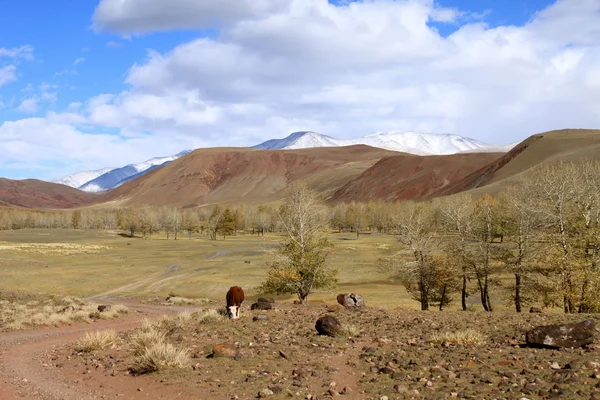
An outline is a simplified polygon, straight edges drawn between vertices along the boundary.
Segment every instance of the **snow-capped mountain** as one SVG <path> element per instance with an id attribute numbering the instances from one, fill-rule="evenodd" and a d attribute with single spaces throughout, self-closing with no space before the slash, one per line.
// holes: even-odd
<path id="1" fill-rule="evenodd" d="M 105 168 L 97 170 L 89 171 L 84 171 L 68 175 L 62 178 L 53 180 L 52 182 L 69 186 L 74 188 L 78 188 L 84 184 L 114 169 L 112 168 Z"/>
<path id="2" fill-rule="evenodd" d="M 270 140 L 253 147 L 261 149 L 292 149 L 318 147 L 347 146 L 361 144 L 384 149 L 420 155 L 444 155 L 465 152 L 507 151 L 515 145 L 501 146 L 493 146 L 473 139 L 451 134 L 433 134 L 410 132 L 397 132 L 375 133 L 360 138 L 350 139 L 339 139 L 313 132 L 294 132 L 286 138 Z"/>
<path id="3" fill-rule="evenodd" d="M 73 174 L 57 180 L 53 182 L 62 183 L 70 180 L 77 183 L 82 182 L 77 186 L 72 186 L 88 192 L 98 192 L 112 189 L 126 182 L 142 175 L 160 166 L 165 165 L 191 152 L 193 150 L 186 150 L 171 156 L 153 158 L 137 164 L 132 164 L 119 168 L 108 168 L 103 170 L 82 172 Z M 92 172 L 102 172 L 101 174 L 93 175 Z M 73 179 L 75 176 L 78 180 Z M 85 180 L 88 176 L 90 179 Z"/>
<path id="4" fill-rule="evenodd" d="M 296 149 L 318 147 L 326 147 L 339 146 L 339 140 L 332 137 L 309 131 L 302 131 L 293 133 L 287 137 L 282 139 L 272 139 L 253 147 L 255 148 L 266 149 Z"/>

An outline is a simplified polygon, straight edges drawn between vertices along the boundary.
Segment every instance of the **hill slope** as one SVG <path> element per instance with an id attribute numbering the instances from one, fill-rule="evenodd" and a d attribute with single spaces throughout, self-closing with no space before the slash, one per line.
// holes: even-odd
<path id="1" fill-rule="evenodd" d="M 418 156 L 405 154 L 386 157 L 357 177 L 336 191 L 330 199 L 331 202 L 339 202 L 381 200 L 387 201 L 404 200 L 415 200 L 427 198 L 433 196 L 439 191 L 449 185 L 462 179 L 474 171 L 488 165 L 501 157 L 503 153 L 470 153 L 441 156 Z"/>
<path id="2" fill-rule="evenodd" d="M 255 204 L 271 202 L 283 198 L 288 183 L 299 180 L 305 180 L 325 197 L 329 198 L 351 182 L 363 175 L 372 182 L 367 191 L 372 198 L 388 199 L 388 191 L 406 190 L 417 198 L 421 198 L 442 186 L 460 178 L 497 158 L 499 154 L 487 153 L 465 154 L 450 156 L 423 157 L 393 152 L 362 145 L 356 146 L 291 150 L 263 150 L 232 148 L 200 149 L 165 166 L 157 169 L 135 180 L 124 184 L 106 194 L 104 199 L 114 204 L 132 205 L 136 204 L 189 206 L 217 204 Z M 414 176 L 411 180 L 393 179 L 385 160 L 402 160 L 398 163 L 399 175 Z M 438 174 L 443 182 L 432 186 L 432 191 L 422 187 L 424 181 L 419 178 L 428 174 Z M 361 195 L 339 195 L 332 197 L 336 201 L 363 200 Z M 415 168 L 425 171 L 415 176 Z M 380 190 L 379 185 L 386 186 L 384 191 Z M 373 170 L 373 165 L 381 165 Z M 453 166 L 453 160 L 459 163 Z M 364 175 L 367 170 L 371 173 Z"/>
<path id="3" fill-rule="evenodd" d="M 84 206 L 95 200 L 97 196 L 72 188 L 68 186 L 34 179 L 20 180 L 13 180 L 0 178 L 0 204 L 30 208 L 70 208 Z"/>
<path id="4" fill-rule="evenodd" d="M 496 193 L 517 180 L 536 166 L 561 160 L 578 161 L 585 159 L 600 159 L 600 130 L 578 129 L 563 129 L 533 135 L 494 162 L 472 173 L 439 191 L 436 196 L 450 195 L 469 190 L 476 194 L 480 194 L 486 192 L 491 194 Z"/>

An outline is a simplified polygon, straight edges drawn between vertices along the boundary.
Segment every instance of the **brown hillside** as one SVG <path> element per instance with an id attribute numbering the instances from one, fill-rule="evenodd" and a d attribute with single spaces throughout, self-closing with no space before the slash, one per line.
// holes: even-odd
<path id="1" fill-rule="evenodd" d="M 398 200 L 416 200 L 430 197 L 440 190 L 502 157 L 502 153 L 466 153 L 442 156 L 419 156 L 407 154 L 399 154 L 384 158 L 356 178 L 349 182 L 334 193 L 330 200 L 332 202 L 339 202 L 379 200 L 391 201 Z"/>
<path id="2" fill-rule="evenodd" d="M 281 199 L 288 184 L 298 180 L 306 180 L 317 190 L 327 196 L 363 172 L 384 157 L 400 153 L 360 145 L 356 146 L 286 150 L 265 150 L 242 148 L 221 148 L 199 149 L 163 167 L 159 168 L 108 193 L 103 197 L 103 201 L 127 205 L 145 204 L 158 206 L 163 205 L 192 206 L 199 205 L 244 203 L 249 204 L 267 203 Z"/>
<path id="3" fill-rule="evenodd" d="M 94 194 L 84 192 L 68 186 L 33 179 L 19 180 L 12 180 L 4 178 L 0 178 L 0 205 L 16 206 L 27 208 L 57 208 L 57 209 L 78 207 L 87 205 L 94 201 L 98 196 Z"/>
<path id="4" fill-rule="evenodd" d="M 541 164 L 555 162 L 559 160 L 567 160 L 576 161 L 588 158 L 593 159 L 600 159 L 600 130 L 574 129 L 564 129 L 537 134 L 530 137 L 494 162 L 472 173 L 453 184 L 448 186 L 434 195 L 439 196 L 448 195 L 470 190 L 476 195 L 485 192 L 493 194 L 500 191 L 506 186 L 519 179 L 522 175 L 527 173 L 533 168 Z"/>

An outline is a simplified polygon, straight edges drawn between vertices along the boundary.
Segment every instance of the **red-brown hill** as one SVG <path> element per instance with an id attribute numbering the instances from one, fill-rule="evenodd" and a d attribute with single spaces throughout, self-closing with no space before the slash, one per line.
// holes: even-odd
<path id="1" fill-rule="evenodd" d="M 400 198 L 420 199 L 476 170 L 498 158 L 502 154 L 480 153 L 424 157 L 384 150 L 362 145 L 357 146 L 318 148 L 291 150 L 265 150 L 241 148 L 222 148 L 200 149 L 165 166 L 155 170 L 108 193 L 102 200 L 115 205 L 166 205 L 189 206 L 219 204 L 256 204 L 272 202 L 283 198 L 287 186 L 290 182 L 305 180 L 325 197 L 337 201 L 346 201 L 372 199 L 390 199 L 390 193 L 405 193 Z M 348 189 L 353 187 L 364 187 L 364 192 Z"/>
<path id="2" fill-rule="evenodd" d="M 98 196 L 94 194 L 84 192 L 67 186 L 34 179 L 18 180 L 12 180 L 4 178 L 0 178 L 0 205 L 14 206 L 28 208 L 54 208 L 58 209 L 79 207 L 87 205 L 94 201 Z"/>
<path id="3" fill-rule="evenodd" d="M 504 153 L 466 153 L 442 156 L 419 156 L 407 154 L 399 154 L 384 158 L 360 175 L 336 191 L 330 199 L 331 202 L 339 202 L 381 200 L 387 201 L 404 200 L 417 200 L 435 196 L 439 191 L 500 158 Z"/>

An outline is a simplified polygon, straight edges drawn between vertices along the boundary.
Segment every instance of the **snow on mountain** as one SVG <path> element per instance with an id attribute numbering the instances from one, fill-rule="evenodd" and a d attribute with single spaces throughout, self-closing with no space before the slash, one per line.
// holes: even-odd
<path id="1" fill-rule="evenodd" d="M 451 134 L 431 134 L 412 132 L 396 132 L 376 133 L 353 139 L 339 139 L 313 132 L 295 132 L 285 138 L 270 140 L 253 147 L 263 149 L 293 149 L 315 147 L 322 147 L 345 146 L 361 144 L 389 150 L 419 155 L 445 155 L 463 152 L 494 151 L 507 151 L 515 145 L 501 146 L 493 146 L 473 139 Z"/>
<path id="2" fill-rule="evenodd" d="M 69 186 L 72 186 L 88 192 L 98 192 L 108 190 L 137 177 L 142 175 L 159 166 L 165 165 L 191 152 L 193 150 L 186 150 L 171 156 L 153 158 L 137 164 L 132 164 L 119 168 L 107 168 L 95 171 L 87 171 L 76 173 L 54 181 L 54 182 L 68 184 L 64 182 L 70 182 Z"/>
<path id="3" fill-rule="evenodd" d="M 105 168 L 97 170 L 89 171 L 84 171 L 65 176 L 59 179 L 52 180 L 52 182 L 69 186 L 74 188 L 78 188 L 84 184 L 114 169 L 112 168 Z"/>
<path id="4" fill-rule="evenodd" d="M 339 146 L 337 139 L 311 131 L 294 132 L 287 137 L 282 139 L 272 139 L 253 147 L 255 148 L 264 149 L 295 149 L 319 147 L 326 147 Z"/>

